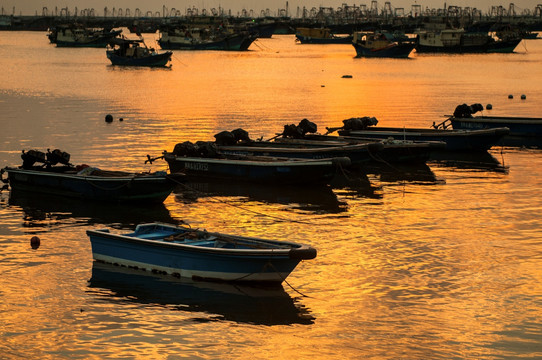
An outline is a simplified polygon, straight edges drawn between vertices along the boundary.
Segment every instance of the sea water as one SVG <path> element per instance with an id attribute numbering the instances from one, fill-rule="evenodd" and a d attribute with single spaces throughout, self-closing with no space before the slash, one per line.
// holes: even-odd
<path id="1" fill-rule="evenodd" d="M 278 187 L 203 181 L 179 186 L 160 206 L 117 206 L 4 191 L 0 192 L 0 357 L 7 359 L 109 359 L 250 358 L 509 359 L 542 357 L 542 279 L 540 269 L 542 254 L 542 150 L 494 147 L 486 157 L 453 159 L 415 167 L 383 166 L 376 170 L 349 174 L 332 188 Z M 43 32 L 0 32 L 0 167 L 21 165 L 21 150 L 58 148 L 71 153 L 71 163 L 129 171 L 166 170 L 163 160 L 145 164 L 148 155 L 154 157 L 184 141 L 213 140 L 216 133 L 243 127 L 252 138 L 269 138 L 305 118 L 316 123 L 320 132 L 342 125 L 344 118 L 374 116 L 381 126 L 428 127 L 445 119 L 460 103 L 492 105 L 485 115 L 542 116 L 542 41 L 524 40 L 513 54 L 411 55 L 409 59 L 357 59 L 352 45 L 299 45 L 291 34 L 256 40 L 247 52 L 174 51 L 171 69 L 118 68 L 109 64 L 104 49 L 55 48 Z M 306 243 L 318 249 L 318 258 L 300 263 L 280 289 L 266 289 L 173 279 L 94 263 L 86 229 L 110 228 L 114 231 L 130 231 L 138 222 L 182 222 L 213 231 Z M 150 45 L 156 47 L 156 34 L 143 34 Z M 31 248 L 31 236 L 41 239 L 38 249 Z M 111 113 L 114 122 L 103 121 Z"/>

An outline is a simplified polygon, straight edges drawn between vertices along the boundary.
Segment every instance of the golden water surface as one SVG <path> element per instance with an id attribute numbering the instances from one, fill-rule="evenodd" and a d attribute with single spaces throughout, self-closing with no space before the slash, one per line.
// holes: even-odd
<path id="1" fill-rule="evenodd" d="M 326 188 L 283 188 L 201 181 L 178 189 L 161 205 L 149 207 L 102 205 L 2 191 L 0 197 L 0 357 L 8 359 L 111 359 L 248 358 L 509 359 L 542 357 L 542 279 L 540 268 L 542 257 L 542 151 L 534 149 L 493 148 L 482 163 L 470 155 L 460 161 L 429 162 L 427 166 L 379 169 L 349 176 L 348 181 Z M 182 141 L 212 140 L 217 132 L 243 127 L 254 138 L 271 138 L 287 124 L 297 123 L 304 117 L 318 124 L 319 130 L 342 125 L 342 119 L 360 116 L 376 116 L 380 125 L 428 127 L 463 103 L 493 104 L 492 114 L 542 116 L 542 41 L 524 40 L 513 54 L 463 55 L 411 55 L 410 59 L 356 59 L 351 45 L 296 45 L 292 35 L 257 40 L 247 52 L 175 52 L 171 69 L 125 69 L 109 65 L 103 49 L 54 48 L 42 32 L 0 32 L 0 167 L 19 165 L 21 149 L 60 148 L 70 153 L 72 163 L 127 170 L 166 169 L 164 161 L 145 166 L 146 155 L 157 156 Z M 318 249 L 317 259 L 300 263 L 280 289 L 263 289 L 171 279 L 94 264 L 86 229 L 110 227 L 127 230 L 142 222 L 182 220 L 208 230 L 307 243 Z M 29 237 L 39 235 L 42 246 L 32 250 Z M 103 119 L 111 113 L 115 120 L 108 124 Z"/>

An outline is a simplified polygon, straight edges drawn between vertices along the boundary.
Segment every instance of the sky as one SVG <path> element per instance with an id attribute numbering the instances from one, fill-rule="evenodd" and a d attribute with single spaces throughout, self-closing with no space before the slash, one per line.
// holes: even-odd
<path id="1" fill-rule="evenodd" d="M 231 10 L 234 16 L 244 9 L 248 11 L 253 10 L 254 15 L 258 16 L 262 10 L 269 9 L 271 14 L 276 16 L 278 9 L 286 9 L 287 0 L 157 0 L 42 0 L 0 0 L 0 4 L 4 15 L 41 15 L 45 6 L 49 14 L 53 14 L 55 9 L 59 10 L 67 7 L 72 15 L 77 7 L 78 12 L 84 9 L 94 9 L 95 15 L 103 15 L 105 6 L 109 9 L 129 9 L 133 15 L 138 8 L 144 15 L 148 11 L 162 13 L 164 6 L 169 12 L 173 9 L 178 10 L 184 15 L 187 8 L 210 9 L 220 7 L 227 10 Z M 463 7 L 473 7 L 488 13 L 492 6 L 502 6 L 507 9 L 512 1 L 515 5 L 516 13 L 521 13 L 525 10 L 533 11 L 538 4 L 542 3 L 542 0 L 512 0 L 508 1 L 494 0 L 390 0 L 392 8 L 404 8 L 407 14 L 414 3 L 426 8 L 441 8 L 453 5 Z M 328 7 L 337 8 L 344 3 L 351 6 L 356 5 L 365 5 L 370 8 L 371 0 L 350 3 L 343 0 L 290 0 L 288 6 L 291 16 L 295 16 L 298 8 Z M 377 4 L 379 9 L 383 8 L 386 1 L 379 0 Z"/>

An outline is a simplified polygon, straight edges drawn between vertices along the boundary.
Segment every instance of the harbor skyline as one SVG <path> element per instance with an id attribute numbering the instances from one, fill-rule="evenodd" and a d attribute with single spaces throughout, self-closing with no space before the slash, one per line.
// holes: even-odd
<path id="1" fill-rule="evenodd" d="M 309 9 L 323 7 L 328 7 L 336 9 L 344 5 L 351 6 L 365 5 L 368 9 L 372 7 L 372 1 L 366 1 L 358 3 L 348 3 L 341 0 L 322 1 L 318 0 L 293 1 L 273 0 L 260 1 L 252 0 L 224 0 L 184 2 L 169 0 L 163 0 L 161 4 L 151 3 L 145 0 L 137 0 L 133 1 L 125 0 L 112 1 L 108 0 L 85 0 L 53 1 L 45 2 L 41 0 L 29 0 L 22 3 L 16 0 L 9 0 L 0 2 L 2 15 L 26 16 L 37 15 L 52 15 L 66 8 L 71 12 L 86 10 L 94 10 L 95 15 L 104 15 L 106 7 L 109 11 L 116 9 L 129 9 L 133 15 L 137 8 L 144 15 L 150 12 L 154 15 L 158 13 L 162 14 L 164 9 L 170 12 L 175 11 L 185 16 L 187 9 L 195 8 L 201 10 L 222 9 L 235 15 L 244 11 L 252 12 L 252 16 L 258 16 L 263 12 L 267 12 L 272 16 L 278 15 L 279 10 L 288 8 L 289 16 L 295 16 L 297 9 Z M 509 2 L 498 2 L 494 0 L 484 0 L 478 1 L 466 0 L 450 1 L 434 0 L 416 1 L 410 0 L 390 0 L 391 10 L 403 8 L 406 15 L 411 12 L 413 5 L 419 5 L 423 9 L 443 8 L 452 6 L 477 8 L 484 13 L 489 12 L 491 8 L 501 6 L 507 10 L 512 7 L 516 14 L 534 13 L 539 2 L 532 0 Z M 379 11 L 384 8 L 386 1 L 377 1 Z"/>

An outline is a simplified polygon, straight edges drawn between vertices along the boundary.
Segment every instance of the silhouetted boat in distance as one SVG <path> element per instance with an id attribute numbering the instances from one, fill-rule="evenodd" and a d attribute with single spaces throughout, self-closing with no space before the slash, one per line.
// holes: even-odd
<path id="1" fill-rule="evenodd" d="M 168 51 L 159 53 L 152 48 L 148 48 L 143 39 L 114 38 L 110 43 L 109 47 L 106 51 L 106 55 L 113 65 L 128 66 L 164 67 L 171 61 L 172 52 Z"/>
<path id="2" fill-rule="evenodd" d="M 414 49 L 416 45 L 415 39 L 411 39 L 405 36 L 398 36 L 395 34 L 387 32 L 380 32 L 354 32 L 352 45 L 354 46 L 356 53 L 356 57 L 367 57 L 390 58 L 407 58 Z"/>
<path id="3" fill-rule="evenodd" d="M 329 28 L 297 28 L 295 33 L 296 41 L 302 44 L 352 44 L 353 35 L 337 35 L 333 34 Z"/>

